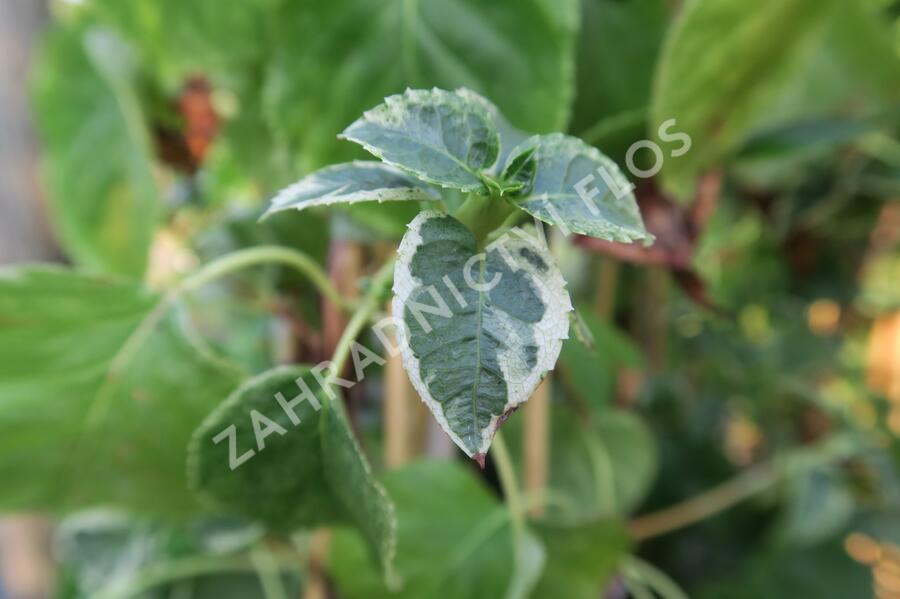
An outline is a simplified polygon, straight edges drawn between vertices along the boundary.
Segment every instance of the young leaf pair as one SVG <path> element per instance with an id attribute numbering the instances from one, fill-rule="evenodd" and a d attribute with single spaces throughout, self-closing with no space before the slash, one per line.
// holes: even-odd
<path id="1" fill-rule="evenodd" d="M 399 248 L 394 280 L 393 314 L 405 323 L 399 332 L 405 367 L 415 388 L 448 434 L 468 455 L 482 462 L 498 425 L 518 406 L 526 400 L 557 360 L 562 342 L 568 335 L 568 313 L 572 308 L 564 281 L 545 245 L 523 230 L 513 228 L 483 248 L 486 238 L 519 210 L 565 231 L 621 242 L 650 241 L 626 178 L 612 161 L 577 138 L 561 134 L 528 136 L 509 125 L 491 102 L 466 89 L 451 90 L 412 90 L 390 97 L 349 126 L 340 137 L 360 144 L 383 162 L 357 161 L 321 169 L 285 189 L 274 198 L 266 215 L 285 210 L 364 201 L 421 201 L 434 205 L 414 218 Z M 469 198 L 450 215 L 451 202 L 442 202 L 442 189 L 464 192 Z"/>

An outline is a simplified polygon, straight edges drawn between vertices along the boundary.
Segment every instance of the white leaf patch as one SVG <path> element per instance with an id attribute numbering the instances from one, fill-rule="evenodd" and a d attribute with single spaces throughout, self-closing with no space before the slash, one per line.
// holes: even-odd
<path id="1" fill-rule="evenodd" d="M 390 201 L 435 201 L 441 199 L 436 190 L 397 169 L 392 166 L 372 161 L 354 161 L 323 168 L 311 174 L 283 189 L 272 200 L 263 218 L 273 213 L 292 209 L 301 210 L 316 206 L 323 206 L 343 203 L 348 204 L 373 201 L 381 202 Z"/>
<path id="2" fill-rule="evenodd" d="M 416 390 L 450 436 L 468 455 L 482 461 L 497 429 L 513 410 L 528 399 L 549 370 L 555 366 L 564 339 L 568 337 L 571 302 L 562 276 L 541 240 L 518 228 L 494 242 L 479 256 L 472 234 L 458 221 L 445 213 L 426 211 L 414 218 L 399 248 L 399 259 L 395 268 L 393 312 L 404 323 L 398 332 L 404 365 Z"/>

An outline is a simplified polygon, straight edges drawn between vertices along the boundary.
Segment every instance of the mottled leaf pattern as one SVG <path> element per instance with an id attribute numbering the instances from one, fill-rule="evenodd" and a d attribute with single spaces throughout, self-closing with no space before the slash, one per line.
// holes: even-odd
<path id="1" fill-rule="evenodd" d="M 504 175 L 527 183 L 514 203 L 533 216 L 545 222 L 559 226 L 569 233 L 578 233 L 612 241 L 629 242 L 639 240 L 652 241 L 652 236 L 645 229 L 630 184 L 616 164 L 593 147 L 574 137 L 562 134 L 552 134 L 543 136 L 534 136 L 522 143 L 511 154 Z M 524 160 L 522 155 L 530 152 L 530 158 Z"/>
<path id="2" fill-rule="evenodd" d="M 342 137 L 360 144 L 380 159 L 430 183 L 469 192 L 484 191 L 485 187 L 481 171 L 493 165 L 499 154 L 499 137 L 494 122 L 482 103 L 472 99 L 470 94 L 435 89 L 431 90 L 408 90 L 403 94 L 387 97 L 384 103 L 368 111 L 342 133 Z"/>
<path id="3" fill-rule="evenodd" d="M 520 130 L 515 127 L 508 121 L 495 104 L 483 97 L 466 88 L 460 88 L 454 92 L 459 95 L 482 105 L 488 113 L 495 124 L 499 137 L 500 147 L 497 160 L 490 170 L 492 174 L 497 175 L 506 163 L 508 157 L 514 148 L 532 135 Z"/>
<path id="4" fill-rule="evenodd" d="M 323 168 L 309 175 L 279 192 L 273 199 L 265 215 L 292 209 L 301 210 L 312 207 L 344 203 L 399 201 L 426 201 L 439 200 L 440 196 L 436 191 L 416 179 L 389 165 L 372 161 L 354 161 Z"/>
<path id="5" fill-rule="evenodd" d="M 509 412 L 528 399 L 548 370 L 554 368 L 563 339 L 567 338 L 571 305 L 562 276 L 541 244 L 518 229 L 489 245 L 480 260 L 473 235 L 459 221 L 443 213 L 429 211 L 421 213 L 412 223 L 401 244 L 395 274 L 393 311 L 406 324 L 400 335 L 403 348 L 403 363 L 416 389 L 449 435 L 468 455 L 482 460 L 495 432 Z"/>

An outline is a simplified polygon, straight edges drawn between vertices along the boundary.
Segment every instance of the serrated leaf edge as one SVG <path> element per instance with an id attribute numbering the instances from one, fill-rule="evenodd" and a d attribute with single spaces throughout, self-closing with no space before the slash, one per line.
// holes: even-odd
<path id="1" fill-rule="evenodd" d="M 383 103 L 364 112 L 362 117 L 347 127 L 343 132 L 339 134 L 338 138 L 359 144 L 367 151 L 378 158 L 383 162 L 396 168 L 425 182 L 449 189 L 457 189 L 467 193 L 474 192 L 486 193 L 487 189 L 482 180 L 484 174 L 480 171 L 474 170 L 468 165 L 451 156 L 451 158 L 476 178 L 480 182 L 469 185 L 456 185 L 435 179 L 426 172 L 418 169 L 414 169 L 386 158 L 380 150 L 367 142 L 355 137 L 349 132 L 358 123 L 369 120 L 370 115 L 376 115 L 378 111 L 405 98 L 419 99 L 436 93 L 453 95 L 469 103 L 473 108 L 482 112 L 485 120 L 491 125 L 496 143 L 497 157 L 500 152 L 500 138 L 497 129 L 497 125 L 491 115 L 482 103 L 475 101 L 467 94 L 460 93 L 460 89 L 449 91 L 434 87 L 430 90 L 407 88 L 404 93 L 386 97 Z M 496 156 L 491 166 L 496 162 Z M 472 94 L 469 90 L 464 90 Z"/>
<path id="2" fill-rule="evenodd" d="M 535 152 L 539 144 L 572 141 L 581 146 L 580 151 L 590 159 L 600 163 L 622 188 L 630 183 L 617 164 L 595 147 L 588 144 L 579 138 L 561 133 L 552 133 L 545 135 L 535 135 L 521 143 L 511 151 L 506 164 L 501 172 L 505 172 L 522 153 L 528 151 Z M 637 232 L 630 228 L 608 221 L 610 232 L 609 241 L 628 243 L 643 241 L 647 246 L 656 239 L 649 231 Z M 510 199 L 515 205 L 535 218 L 553 226 L 560 226 L 556 222 L 538 213 L 533 212 L 523 205 L 525 202 L 532 201 L 552 202 L 554 198 L 570 194 L 550 194 L 545 192 L 540 194 L 524 194 Z M 598 237 L 584 228 L 566 222 L 566 228 L 572 232 L 593 237 Z M 630 200 L 637 208 L 637 199 L 632 191 L 626 200 Z M 643 225 L 643 219 L 638 208 L 638 215 Z"/>
<path id="3" fill-rule="evenodd" d="M 535 335 L 539 338 L 537 364 L 525 380 L 519 383 L 519 394 L 509 383 L 508 361 L 501 359 L 501 370 L 507 383 L 507 401 L 501 414 L 493 416 L 488 426 L 481 430 L 481 444 L 473 450 L 469 449 L 460 437 L 452 429 L 444 414 L 442 405 L 431 395 L 422 376 L 418 358 L 413 354 L 405 326 L 397 327 L 397 335 L 403 364 L 414 387 L 422 400 L 429 408 L 440 426 L 469 457 L 476 458 L 487 453 L 495 432 L 512 411 L 527 400 L 547 373 L 554 368 L 560 353 L 563 341 L 568 338 L 569 320 L 568 314 L 573 309 L 564 278 L 552 259 L 545 250 L 526 240 L 527 236 L 522 232 L 521 240 L 534 252 L 541 248 L 543 258 L 549 267 L 549 273 L 535 273 L 535 267 L 527 263 L 520 265 L 539 280 L 546 276 L 548 285 L 537 285 L 542 300 L 547 310 L 540 321 L 533 326 L 545 335 L 545 343 L 540 342 L 541 334 Z M 437 211 L 422 211 L 408 226 L 408 230 L 398 249 L 398 259 L 395 266 L 392 306 L 392 312 L 395 318 L 402 318 L 406 302 L 411 292 L 421 284 L 411 273 L 411 262 L 418 248 L 422 245 L 421 228 L 428 221 L 435 218 L 454 218 L 445 213 Z M 486 252 L 503 243 L 503 237 L 487 246 Z M 556 326 L 565 331 L 562 335 L 553 335 Z"/>
<path id="4" fill-rule="evenodd" d="M 349 165 L 362 168 L 379 168 L 394 175 L 407 177 L 408 173 L 385 163 L 373 161 L 354 160 L 350 162 L 333 165 L 315 171 L 279 191 L 269 202 L 269 207 L 260 219 L 264 219 L 275 213 L 290 210 L 301 210 L 318 206 L 327 206 L 341 203 L 350 204 L 373 201 L 380 203 L 388 201 L 440 201 L 439 195 L 424 187 L 388 188 L 376 188 L 368 190 L 343 193 L 339 189 L 317 198 L 305 200 L 298 204 L 293 197 L 298 189 L 307 183 L 309 179 L 315 176 L 345 168 Z"/>
<path id="5" fill-rule="evenodd" d="M 213 424 L 218 422 L 222 413 L 227 412 L 240 402 L 242 397 L 249 389 L 263 384 L 273 378 L 287 375 L 299 377 L 311 372 L 309 366 L 293 364 L 277 366 L 255 376 L 248 378 L 229 394 L 227 398 L 208 414 L 195 430 L 188 444 L 186 461 L 187 479 L 189 488 L 203 505 L 215 509 L 221 509 L 226 507 L 215 497 L 201 488 L 199 478 L 199 457 L 202 450 L 200 446 L 206 439 Z M 363 469 L 386 508 L 390 531 L 385 542 L 380 544 L 380 556 L 386 584 L 391 590 L 399 587 L 400 581 L 394 565 L 397 548 L 397 532 L 398 524 L 395 506 L 380 481 L 375 477 L 370 463 L 363 453 L 355 437 L 349 430 L 345 421 L 344 428 L 355 452 L 363 465 Z M 323 410 L 333 410 L 325 404 L 330 400 L 326 397 L 322 397 Z M 341 419 L 339 413 L 332 416 Z M 330 477 L 326 471 L 326 479 L 330 481 Z M 320 429 L 323 424 L 320 415 Z"/>

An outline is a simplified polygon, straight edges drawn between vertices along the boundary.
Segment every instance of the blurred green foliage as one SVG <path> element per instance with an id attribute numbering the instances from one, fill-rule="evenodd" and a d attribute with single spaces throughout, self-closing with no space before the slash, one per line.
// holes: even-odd
<path id="1" fill-rule="evenodd" d="M 258 244 L 294 247 L 323 263 L 339 239 L 360 242 L 376 257 L 400 237 L 418 207 L 406 205 L 323 209 L 257 224 L 265 197 L 314 168 L 361 154 L 334 135 L 385 96 L 412 87 L 470 88 L 492 100 L 517 128 L 531 133 L 567 129 L 623 164 L 629 145 L 643 137 L 658 142 L 665 158 L 654 187 L 688 211 L 704 178 L 719 175 L 723 183 L 713 215 L 694 231 L 689 259 L 713 308 L 702 307 L 671 285 L 662 269 L 619 264 L 615 287 L 596 287 L 596 257 L 580 252 L 570 260 L 581 275 L 571 289 L 593 343 L 569 339 L 553 382 L 547 505 L 521 538 L 514 535 L 490 465 L 485 476 L 457 462 L 420 461 L 382 476 L 399 517 L 396 567 L 406 586 L 390 592 L 357 531 L 337 531 L 324 566 L 342 597 L 468 597 L 594 597 L 607 590 L 679 597 L 645 562 L 665 571 L 694 598 L 872 596 L 871 570 L 848 554 L 847 534 L 857 532 L 888 546 L 900 546 L 899 398 L 866 383 L 875 358 L 897 366 L 900 350 L 869 349 L 869 329 L 900 308 L 900 141 L 900 4 L 891 0 L 492 0 L 255 0 L 82 0 L 57 3 L 31 81 L 52 224 L 77 271 L 40 267 L 0 271 L 0 509 L 65 512 L 108 503 L 155 520 L 78 516 L 61 526 L 61 597 L 295 597 L 307 573 L 283 565 L 282 549 L 298 564 L 309 558 L 309 536 L 269 522 L 270 538 L 243 520 L 215 536 L 226 548 L 193 535 L 206 516 L 186 484 L 185 460 L 191 432 L 249 375 L 283 362 L 322 359 L 320 300 L 301 277 L 275 266 L 239 274 L 177 300 L 145 288 L 168 289 L 198 263 Z M 627 520 L 705 493 L 759 465 L 772 467 L 772 483 L 736 507 L 656 538 L 632 539 Z M 261 520 L 259 506 L 299 510 L 282 496 L 313 481 L 291 479 L 311 457 L 309 448 L 262 486 L 242 481 L 243 517 Z M 379 389 L 369 384 L 354 423 L 368 439 L 382 430 Z M 681 157 L 659 129 L 668 120 L 691 137 L 691 149 Z M 513 449 L 524 443 L 523 417 L 516 413 L 506 426 Z M 657 248 L 668 251 L 673 237 L 657 231 Z M 598 296 L 613 310 L 594 310 Z"/>

